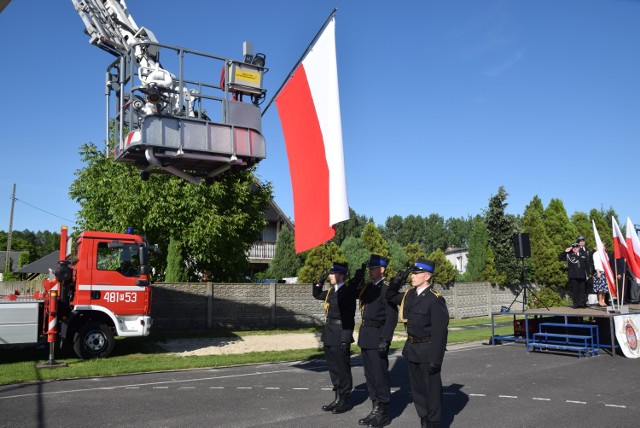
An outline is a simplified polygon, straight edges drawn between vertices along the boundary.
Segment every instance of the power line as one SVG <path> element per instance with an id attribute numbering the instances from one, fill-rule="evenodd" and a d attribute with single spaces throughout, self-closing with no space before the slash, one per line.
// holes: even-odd
<path id="1" fill-rule="evenodd" d="M 45 213 L 61 219 L 70 222 L 70 223 L 75 225 L 75 221 L 66 218 L 55 214 L 38 207 L 31 204 L 25 201 L 21 200 L 17 198 L 14 198 L 14 200 L 20 202 Z"/>

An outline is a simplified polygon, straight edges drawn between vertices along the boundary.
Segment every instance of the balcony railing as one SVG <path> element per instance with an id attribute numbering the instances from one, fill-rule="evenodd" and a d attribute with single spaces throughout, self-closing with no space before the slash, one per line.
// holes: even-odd
<path id="1" fill-rule="evenodd" d="M 276 242 L 255 242 L 248 252 L 247 255 L 250 261 L 263 261 L 267 262 L 272 260 L 275 254 L 275 250 Z"/>

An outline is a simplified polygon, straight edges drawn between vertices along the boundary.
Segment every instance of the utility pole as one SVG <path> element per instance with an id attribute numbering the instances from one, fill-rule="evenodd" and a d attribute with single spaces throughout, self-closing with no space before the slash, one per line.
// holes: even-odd
<path id="1" fill-rule="evenodd" d="M 13 190 L 11 200 L 11 208 L 10 215 L 8 232 L 7 241 L 7 249 L 5 263 L 5 268 L 4 272 L 9 273 L 11 272 L 11 256 L 12 234 L 12 229 L 14 212 L 16 185 L 14 182 L 13 186 Z"/>

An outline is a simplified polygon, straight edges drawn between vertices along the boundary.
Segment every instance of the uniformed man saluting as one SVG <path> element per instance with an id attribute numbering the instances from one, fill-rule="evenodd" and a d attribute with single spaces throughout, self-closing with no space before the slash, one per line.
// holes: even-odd
<path id="1" fill-rule="evenodd" d="M 435 266 L 434 262 L 419 257 L 411 269 L 411 288 L 403 294 L 398 290 L 404 281 L 395 279 L 407 275 L 401 270 L 388 287 L 387 297 L 391 303 L 400 304 L 400 315 L 407 332 L 407 340 L 403 349 L 403 356 L 409 361 L 409 375 L 414 404 L 421 421 L 421 427 L 437 428 L 442 418 L 442 398 L 443 392 L 440 372 L 447 342 L 449 315 L 445 299 L 430 286 Z"/>
<path id="2" fill-rule="evenodd" d="M 388 415 L 388 410 L 391 397 L 390 389 L 388 351 L 398 319 L 397 305 L 390 303 L 386 298 L 387 286 L 384 275 L 389 260 L 383 256 L 372 254 L 366 266 L 368 270 L 371 281 L 359 289 L 359 298 L 362 323 L 359 331 L 358 344 L 361 349 L 365 377 L 370 399 L 373 407 L 371 413 L 358 421 L 359 425 L 378 428 L 388 425 L 391 421 Z"/>
<path id="3" fill-rule="evenodd" d="M 328 290 L 322 290 L 327 275 L 322 275 L 318 283 L 313 284 L 312 292 L 314 297 L 319 300 L 324 300 L 326 319 L 321 339 L 323 343 L 326 361 L 335 394 L 335 400 L 321 408 L 325 411 L 329 411 L 335 414 L 342 413 L 351 409 L 350 395 L 353 387 L 350 359 L 350 347 L 353 340 L 357 292 L 356 287 L 345 284 L 345 279 L 348 272 L 348 264 L 335 262 L 331 266 L 328 276 L 331 286 Z M 361 283 L 363 279 L 354 277 L 353 282 Z"/>

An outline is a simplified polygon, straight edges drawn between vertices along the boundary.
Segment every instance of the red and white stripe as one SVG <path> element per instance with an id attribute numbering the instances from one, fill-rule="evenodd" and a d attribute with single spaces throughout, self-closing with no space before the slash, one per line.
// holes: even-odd
<path id="1" fill-rule="evenodd" d="M 609 290 L 611 297 L 617 297 L 617 289 L 616 285 L 615 278 L 610 265 L 608 256 L 605 250 L 597 229 L 594 221 L 592 220 L 593 229 L 596 242 L 596 247 L 602 263 L 608 285 Z"/>
<path id="2" fill-rule="evenodd" d="M 635 230 L 634 226 L 629 217 L 627 217 L 626 230 L 626 242 L 628 255 L 627 259 L 628 265 L 633 274 L 636 278 L 640 278 L 640 240 Z"/>
<path id="3" fill-rule="evenodd" d="M 335 19 L 331 19 L 316 43 L 276 99 L 286 145 L 293 191 L 296 253 L 302 252 L 325 242 L 335 236 L 334 225 L 349 218 L 343 148 L 335 42 Z"/>

